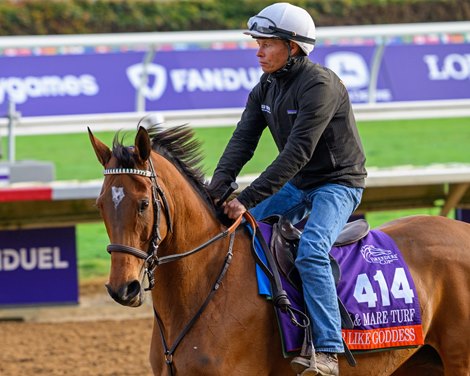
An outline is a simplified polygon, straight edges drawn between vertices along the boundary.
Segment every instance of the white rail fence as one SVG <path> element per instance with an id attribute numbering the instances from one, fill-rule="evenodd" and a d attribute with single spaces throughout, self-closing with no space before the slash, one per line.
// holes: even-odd
<path id="1" fill-rule="evenodd" d="M 410 167 L 400 167 L 385 169 L 371 169 L 366 182 L 367 186 L 360 206 L 355 214 L 364 214 L 376 211 L 398 210 L 405 209 L 438 209 L 440 215 L 448 216 L 453 209 L 470 209 L 470 165 L 434 165 L 422 168 Z M 0 188 L 0 195 L 3 199 L 0 208 L 0 229 L 11 229 L 73 225 L 79 223 L 101 221 L 99 213 L 95 205 L 95 201 L 101 191 L 102 179 L 87 181 L 58 181 L 47 183 L 24 183 L 14 184 Z M 257 175 L 240 176 L 237 180 L 241 189 L 250 184 Z M 48 192 L 48 197 L 37 200 L 27 199 L 36 195 L 39 190 L 44 197 L 44 192 Z"/>
<path id="2" fill-rule="evenodd" d="M 215 127 L 234 126 L 239 121 L 243 108 L 229 108 L 225 109 L 214 109 L 175 111 L 118 113 L 54 116 L 22 117 L 15 112 L 5 118 L 0 118 L 0 137 L 11 133 L 11 122 L 14 122 L 14 135 L 30 135 L 68 133 L 80 133 L 85 131 L 88 126 L 95 131 L 113 131 L 121 129 L 134 129 L 139 121 L 145 117 L 147 122 L 164 123 L 165 126 L 179 125 L 188 123 L 191 127 Z M 454 100 L 450 101 L 383 103 L 377 104 L 357 104 L 353 106 L 357 121 L 406 119 L 446 118 L 461 117 L 470 117 L 470 99 L 466 100 Z"/>

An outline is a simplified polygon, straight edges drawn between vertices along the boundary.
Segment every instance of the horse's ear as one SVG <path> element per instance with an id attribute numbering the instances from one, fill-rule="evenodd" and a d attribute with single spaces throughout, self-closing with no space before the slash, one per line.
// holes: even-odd
<path id="1" fill-rule="evenodd" d="M 150 139 L 147 131 L 144 127 L 140 126 L 135 139 L 135 152 L 139 157 L 142 162 L 146 162 L 149 157 L 152 149 Z"/>
<path id="2" fill-rule="evenodd" d="M 94 136 L 89 127 L 87 127 L 90 140 L 94 150 L 99 162 L 105 167 L 106 165 L 109 161 L 111 159 L 112 153 L 108 146 L 107 146 Z"/>

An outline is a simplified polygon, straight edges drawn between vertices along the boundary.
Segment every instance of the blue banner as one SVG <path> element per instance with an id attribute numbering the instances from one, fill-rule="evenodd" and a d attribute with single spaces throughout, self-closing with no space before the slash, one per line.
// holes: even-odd
<path id="1" fill-rule="evenodd" d="M 136 108 L 139 84 L 145 82 L 141 94 L 145 101 L 145 111 L 233 108 L 243 107 L 250 89 L 256 84 L 262 72 L 257 63 L 256 49 L 234 49 L 208 50 L 203 49 L 158 51 L 150 63 L 144 65 L 145 52 L 137 51 L 52 55 L 0 56 L 0 116 L 7 112 L 8 97 L 16 104 L 16 108 L 24 116 L 133 112 Z M 390 44 L 384 48 L 379 67 L 375 97 L 376 102 L 417 101 L 457 99 L 470 98 L 470 44 L 464 42 L 451 44 Z M 348 88 L 353 103 L 368 103 L 373 61 L 379 46 L 372 44 L 349 46 L 317 46 L 311 55 L 312 60 L 333 69 L 342 79 Z"/>
<path id="2" fill-rule="evenodd" d="M 65 227 L 63 228 L 54 228 L 0 231 L 0 305 L 10 305 L 66 303 L 78 303 L 78 281 L 76 260 L 75 227 Z"/>

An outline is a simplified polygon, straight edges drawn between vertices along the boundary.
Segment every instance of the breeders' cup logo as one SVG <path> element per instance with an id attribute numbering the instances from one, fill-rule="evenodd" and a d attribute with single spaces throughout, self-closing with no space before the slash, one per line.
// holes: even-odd
<path id="1" fill-rule="evenodd" d="M 325 65 L 336 73 L 344 83 L 348 90 L 350 98 L 354 102 L 369 102 L 369 96 L 370 74 L 368 65 L 364 58 L 358 53 L 346 51 L 329 53 L 325 58 Z M 375 93 L 375 97 L 377 101 L 392 101 L 390 90 L 386 89 L 377 89 Z"/>
<path id="2" fill-rule="evenodd" d="M 393 251 L 384 249 L 378 248 L 373 245 L 365 245 L 361 247 L 361 253 L 364 259 L 369 263 L 379 264 L 384 265 L 389 264 L 395 261 L 398 261 L 398 257 Z"/>

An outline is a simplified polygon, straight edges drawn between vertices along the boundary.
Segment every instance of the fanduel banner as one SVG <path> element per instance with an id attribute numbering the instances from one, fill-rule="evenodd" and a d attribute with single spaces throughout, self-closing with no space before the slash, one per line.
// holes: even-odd
<path id="1" fill-rule="evenodd" d="M 194 50 L 157 52 L 152 62 L 144 67 L 144 52 L 91 53 L 72 55 L 0 57 L 0 114 L 6 114 L 8 98 L 15 102 L 17 110 L 24 116 L 132 112 L 136 110 L 137 91 L 142 79 L 146 80 L 141 93 L 145 99 L 145 111 L 232 108 L 244 107 L 249 90 L 257 83 L 261 73 L 254 49 L 210 50 Z M 470 98 L 470 47 L 468 43 L 423 45 L 405 44 L 390 45 L 385 48 L 379 71 L 375 99 L 379 102 L 438 100 Z M 369 86 L 371 78 L 371 67 L 376 46 L 317 46 L 311 56 L 312 60 L 331 68 L 344 80 L 354 103 L 365 103 L 369 101 Z"/>
<path id="2" fill-rule="evenodd" d="M 64 228 L 55 228 L 0 231 L 0 305 L 11 305 L 57 303 L 78 303 L 78 283 L 76 259 L 75 234 L 75 227 L 66 227 Z"/>

